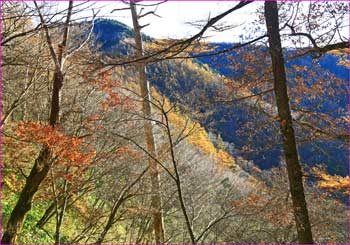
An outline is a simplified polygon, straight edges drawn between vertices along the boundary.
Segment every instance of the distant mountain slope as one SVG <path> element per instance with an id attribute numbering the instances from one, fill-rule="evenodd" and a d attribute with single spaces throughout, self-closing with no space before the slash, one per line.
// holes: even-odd
<path id="1" fill-rule="evenodd" d="M 215 97 L 223 88 L 224 76 L 236 78 L 243 74 L 234 73 L 226 67 L 227 61 L 224 56 L 216 57 L 212 56 L 198 59 L 191 62 L 166 61 L 148 66 L 148 73 L 149 79 L 155 87 L 172 101 L 187 106 L 192 113 L 192 117 L 197 120 L 208 130 L 222 136 L 222 139 L 232 145 L 230 153 L 251 160 L 261 168 L 266 169 L 279 164 L 282 158 L 281 145 L 275 143 L 280 141 L 276 123 L 267 124 L 255 134 L 251 133 L 252 129 L 246 126 L 251 122 L 268 122 L 269 118 L 263 111 L 259 110 L 249 101 L 241 101 L 230 105 L 216 104 L 212 105 L 205 102 Z M 330 173 L 344 175 L 348 174 L 347 153 L 346 145 L 341 141 L 335 140 L 317 140 L 312 143 L 304 143 L 299 146 L 301 161 L 309 165 L 322 163 L 327 165 Z M 130 53 L 131 46 L 124 40 L 132 37 L 131 29 L 113 20 L 97 20 L 95 26 L 96 46 L 101 48 L 97 49 L 108 55 L 121 57 Z M 319 62 L 322 69 L 328 70 L 344 80 L 342 86 L 346 87 L 346 81 L 349 77 L 347 68 L 335 65 L 337 57 L 326 54 Z M 326 100 L 320 110 L 332 110 L 336 108 L 346 108 L 346 97 L 341 97 L 336 101 L 322 97 Z M 314 61 L 309 57 L 303 57 L 287 64 L 287 68 L 293 65 L 302 65 L 314 69 Z M 302 103 L 310 103 L 308 98 L 304 97 Z M 233 52 L 230 57 L 241 59 Z M 214 44 L 222 48 L 229 44 Z M 151 38 L 143 36 L 150 42 Z M 310 81 L 311 85 L 316 81 Z M 336 111 L 333 116 L 337 116 Z"/>
<path id="2" fill-rule="evenodd" d="M 119 22 L 112 21 L 112 20 L 99 19 L 95 21 L 93 32 L 95 36 L 95 41 L 96 47 L 98 51 L 102 51 L 107 54 L 113 55 L 116 50 L 117 45 L 119 46 L 117 55 L 127 55 L 128 51 L 125 47 L 118 45 L 119 42 L 126 38 L 130 38 L 133 34 L 132 29 L 125 25 Z"/>
<path id="3" fill-rule="evenodd" d="M 330 81 L 329 84 L 325 83 L 322 86 L 331 90 L 338 91 L 338 89 L 347 90 L 347 86 L 349 79 L 349 68 L 338 64 L 339 57 L 332 54 L 327 54 L 318 59 L 314 59 L 310 56 L 306 56 L 290 60 L 286 59 L 286 69 L 292 70 L 292 66 L 305 66 L 307 70 L 303 73 L 306 75 L 309 70 L 315 71 L 315 75 L 309 78 L 306 82 L 311 87 L 315 86 L 321 81 Z M 312 164 L 327 164 L 329 173 L 336 174 L 345 175 L 349 172 L 349 167 L 347 163 L 347 147 L 343 140 L 332 139 L 328 140 L 316 140 L 312 143 L 304 143 L 299 145 L 299 151 L 302 163 Z M 291 102 L 292 106 L 298 106 L 300 103 L 303 107 L 316 112 L 325 113 L 335 119 L 346 115 L 348 100 L 345 92 L 336 96 L 327 93 L 316 95 L 316 98 L 310 99 L 306 93 L 300 102 L 291 97 Z M 234 51 L 226 55 L 199 58 L 199 61 L 207 65 L 218 73 L 236 79 L 245 74 L 235 73 L 229 68 L 230 60 L 233 56 L 238 61 L 242 59 L 238 53 Z M 267 150 L 263 150 L 260 155 L 253 156 L 243 155 L 248 159 L 253 159 L 253 161 L 263 168 L 277 164 L 281 155 L 281 146 L 275 146 Z M 231 126 L 241 123 L 231 115 L 225 122 L 216 124 L 212 127 L 219 130 L 224 140 L 231 142 L 234 141 L 232 134 L 228 132 Z M 221 120 L 224 115 L 234 114 L 234 108 L 220 108 L 214 117 L 208 120 L 217 122 Z M 292 89 L 296 84 L 296 74 L 289 74 L 289 85 Z M 230 44 L 222 43 L 215 43 L 216 51 L 228 48 Z M 239 115 L 241 120 L 245 122 L 250 120 L 246 114 L 242 111 Z M 333 76 L 341 79 L 341 84 L 332 83 Z M 269 129 L 265 129 L 266 137 L 263 136 L 263 140 L 270 137 Z M 264 146 L 264 142 L 258 143 L 259 138 L 254 139 L 257 145 Z M 247 53 L 251 47 L 247 47 Z M 342 127 L 347 128 L 346 124 Z"/>
<path id="4" fill-rule="evenodd" d="M 261 183 L 242 169 L 237 163 L 234 156 L 227 153 L 224 149 L 218 148 L 210 139 L 206 130 L 197 123 L 195 124 L 192 120 L 187 120 L 185 116 L 178 112 L 170 112 L 168 116 L 170 121 L 174 127 L 174 131 L 178 133 L 182 133 L 189 136 L 185 139 L 185 147 L 181 146 L 176 146 L 185 149 L 182 150 L 192 152 L 192 155 L 187 153 L 177 157 L 180 159 L 189 158 L 185 160 L 180 160 L 179 164 L 190 165 L 194 172 L 200 169 L 204 172 L 214 171 L 216 178 L 220 178 L 235 184 L 236 188 L 242 193 L 256 191 L 258 186 L 261 186 Z M 178 94 L 164 93 L 169 86 L 176 86 L 171 90 L 178 91 L 186 88 L 186 85 L 179 81 L 189 81 L 189 86 L 192 86 L 192 79 L 179 79 L 179 74 L 174 71 L 170 73 L 165 71 L 173 70 L 184 71 L 184 76 L 188 75 L 192 72 L 194 76 L 205 75 L 204 71 L 196 65 L 191 63 L 184 64 L 177 62 L 165 62 L 160 65 L 155 64 L 148 67 L 148 73 L 150 81 L 153 81 L 156 89 L 152 91 L 154 97 L 160 100 L 162 95 L 169 96 L 170 100 L 165 99 L 165 103 L 167 107 L 171 107 L 170 102 L 176 103 L 180 102 Z M 102 52 L 110 56 L 124 56 L 131 53 L 130 41 L 126 40 L 133 37 L 129 27 L 114 21 L 101 19 L 96 21 L 94 31 L 96 39 L 94 45 L 99 52 Z M 115 75 L 124 82 L 128 82 L 130 86 L 134 87 L 134 74 L 132 69 L 117 67 Z M 171 76 L 176 74 L 176 82 L 172 82 Z M 181 104 L 185 105 L 192 100 L 182 101 Z M 157 143 L 161 144 L 164 139 L 159 138 Z M 144 40 L 150 40 L 148 36 L 144 36 Z M 187 93 L 193 89 L 188 87 Z M 238 162 L 245 162 L 242 158 Z M 161 96 L 157 91 L 161 91 Z M 225 171 L 220 170 L 225 169 Z"/>

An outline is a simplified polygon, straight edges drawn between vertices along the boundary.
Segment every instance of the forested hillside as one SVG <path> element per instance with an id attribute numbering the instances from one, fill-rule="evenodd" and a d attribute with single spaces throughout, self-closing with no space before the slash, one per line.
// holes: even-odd
<path id="1" fill-rule="evenodd" d="M 148 67 L 149 81 L 174 102 L 182 104 L 199 113 L 205 113 L 202 118 L 196 117 L 207 130 L 218 135 L 220 134 L 224 141 L 231 144 L 231 154 L 251 160 L 262 169 L 266 169 L 280 165 L 283 147 L 273 140 L 278 132 L 268 127 L 262 128 L 253 139 L 249 141 L 253 136 L 249 124 L 253 122 L 262 122 L 268 120 L 264 112 L 259 113 L 249 100 L 235 103 L 211 103 L 203 104 L 203 101 L 212 100 L 216 94 L 222 94 L 226 88 L 224 84 L 228 79 L 239 80 L 246 75 L 243 66 L 232 69 L 232 65 L 245 62 L 245 54 L 250 52 L 263 53 L 268 52 L 262 47 L 249 47 L 242 50 L 218 56 L 205 56 L 194 60 L 190 63 L 164 62 L 160 64 L 153 64 Z M 340 57 L 334 54 L 326 54 L 318 60 L 314 62 L 310 56 L 304 56 L 285 63 L 290 72 L 291 88 L 296 87 L 295 80 L 301 73 L 307 79 L 310 87 L 323 80 L 337 80 L 337 83 L 333 82 L 328 85 L 331 90 L 338 91 L 338 94 L 330 93 L 324 94 L 319 98 L 309 101 L 309 94 L 294 99 L 310 110 L 315 109 L 322 113 L 332 115 L 332 120 L 345 116 L 347 102 L 346 85 L 349 80 L 349 70 L 346 66 L 339 64 Z M 308 165 L 325 164 L 330 173 L 345 176 L 349 170 L 347 162 L 347 146 L 342 140 L 330 139 L 321 139 L 316 142 L 304 143 L 300 149 L 301 161 Z M 107 55 L 115 55 L 123 57 L 132 48 L 122 41 L 133 36 L 129 28 L 118 22 L 110 20 L 98 20 L 95 24 L 96 46 Z M 230 44 L 220 43 L 213 43 L 214 51 L 206 53 L 209 55 L 228 48 Z M 248 143 L 252 150 L 248 152 L 242 149 Z M 317 69 L 319 73 L 312 75 L 306 71 Z M 295 74 L 294 67 L 301 67 L 301 71 Z M 266 141 L 271 141 L 271 146 L 266 149 Z M 272 100 L 265 96 L 264 100 L 268 103 Z M 145 35 L 146 41 L 151 39 Z M 309 92 L 320 93 L 317 90 Z M 237 92 L 232 95 L 237 97 Z M 258 88 L 254 88 L 257 93 Z M 236 137 L 237 133 L 241 137 Z M 236 86 L 240 86 L 237 82 Z"/>
<path id="2" fill-rule="evenodd" d="M 222 13 L 203 22 L 197 34 L 184 39 L 159 39 L 148 35 L 141 23 L 145 16 L 156 15 L 157 7 L 168 3 L 125 2 L 123 8 L 113 10 L 130 12 L 132 27 L 113 19 L 98 17 L 99 10 L 88 2 L 6 2 L 1 4 L 2 36 L 2 112 L 1 116 L 2 146 L 2 244 L 89 244 L 260 243 L 348 243 L 348 197 L 350 184 L 348 159 L 348 104 L 349 60 L 348 37 L 336 37 L 341 31 L 341 24 L 348 16 L 348 5 L 341 3 L 310 3 L 308 17 L 293 3 L 265 2 L 263 10 L 258 8 L 256 14 L 258 21 L 252 24 L 261 26 L 261 36 L 254 41 L 252 36 L 240 43 L 206 42 L 204 38 L 208 27 L 220 32 L 226 30 L 218 21 L 252 2 L 232 3 L 232 9 L 222 9 Z M 308 38 L 312 46 L 301 45 L 300 36 Z M 280 47 L 288 37 L 295 46 Z M 93 12 L 91 20 L 80 17 L 87 11 Z"/>

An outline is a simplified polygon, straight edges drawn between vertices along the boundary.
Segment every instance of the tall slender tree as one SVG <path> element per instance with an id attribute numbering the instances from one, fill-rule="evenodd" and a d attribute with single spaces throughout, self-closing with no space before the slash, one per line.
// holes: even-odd
<path id="1" fill-rule="evenodd" d="M 26 214 L 30 211 L 32 204 L 33 198 L 39 187 L 48 174 L 52 164 L 50 148 L 46 145 L 44 145 L 35 161 L 34 165 L 19 196 L 19 198 L 11 214 L 3 235 L 1 243 L 4 244 L 14 244 L 16 241 L 18 233 L 20 232 L 25 219 Z M 62 64 L 63 56 L 66 50 L 69 30 L 69 24 L 70 24 L 73 6 L 73 2 L 70 0 L 68 8 L 62 36 L 62 41 L 57 52 L 53 47 L 52 39 L 49 33 L 49 30 L 42 13 L 36 2 L 35 3 L 45 35 L 47 44 L 50 50 L 51 57 L 55 65 L 53 79 L 53 84 L 51 106 L 51 110 L 49 120 L 49 125 L 55 127 L 58 122 L 59 116 L 59 96 L 63 83 L 64 77 L 62 69 Z"/>
<path id="2" fill-rule="evenodd" d="M 163 219 L 161 198 L 160 193 L 160 177 L 157 163 L 153 159 L 149 158 L 149 163 L 151 175 L 152 192 L 153 192 L 152 198 L 151 205 L 153 220 L 153 225 L 155 236 L 155 241 L 157 244 L 164 243 L 164 228 Z M 142 110 L 144 118 L 151 118 L 151 106 L 150 99 L 151 101 L 150 87 L 146 77 L 146 64 L 142 60 L 136 64 L 141 94 L 143 100 L 142 105 Z M 134 33 L 134 37 L 136 48 L 136 57 L 143 57 L 143 51 L 141 31 L 141 27 L 139 23 L 138 18 L 135 2 L 130 1 L 130 6 L 133 23 Z M 155 156 L 156 150 L 155 142 L 153 133 L 152 122 L 148 120 L 144 120 L 144 126 L 146 142 L 146 149 L 151 155 Z"/>
<path id="3" fill-rule="evenodd" d="M 265 17 L 268 35 L 274 82 L 274 93 L 275 93 L 281 132 L 283 140 L 283 145 L 291 195 L 292 196 L 293 208 L 298 235 L 299 243 L 304 244 L 312 244 L 313 242 L 312 234 L 304 191 L 302 172 L 298 157 L 298 153 L 296 143 L 287 89 L 287 82 L 281 40 L 279 30 L 278 9 L 276 0 L 271 2 L 265 2 Z"/>

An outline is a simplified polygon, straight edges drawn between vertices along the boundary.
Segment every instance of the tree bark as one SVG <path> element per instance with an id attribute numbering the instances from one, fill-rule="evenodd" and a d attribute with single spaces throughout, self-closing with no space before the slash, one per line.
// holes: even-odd
<path id="1" fill-rule="evenodd" d="M 15 244 L 18 234 L 21 230 L 27 212 L 31 209 L 33 196 L 37 191 L 40 184 L 46 176 L 50 168 L 50 150 L 45 146 L 41 151 L 28 177 L 25 185 L 13 210 L 9 219 L 1 241 L 2 244 Z"/>
<path id="2" fill-rule="evenodd" d="M 1 244 L 12 244 L 16 243 L 17 237 L 20 232 L 26 216 L 32 205 L 33 198 L 40 185 L 47 175 L 51 167 L 52 161 L 51 156 L 51 152 L 48 146 L 44 145 L 37 158 L 31 171 L 21 192 L 18 200 L 11 214 L 2 238 Z M 50 36 L 48 32 L 48 29 L 37 5 L 35 2 L 46 36 L 47 42 L 49 46 L 52 57 L 55 63 L 55 71 L 53 81 L 53 86 L 51 108 L 49 123 L 50 126 L 54 127 L 58 121 L 59 113 L 59 93 L 63 83 L 63 76 L 61 66 L 63 53 L 66 47 L 70 20 L 73 6 L 73 2 L 70 0 L 69 4 L 62 42 L 57 57 L 53 48 Z"/>
<path id="3" fill-rule="evenodd" d="M 301 166 L 299 162 L 297 149 L 293 127 L 291 113 L 287 91 L 287 82 L 280 36 L 279 29 L 278 10 L 276 1 L 271 2 L 265 2 L 265 17 L 269 41 L 271 60 L 272 58 L 272 67 L 274 79 L 274 91 L 275 93 L 281 132 L 283 140 L 283 145 L 286 163 L 290 189 L 293 204 L 293 208 L 299 243 L 304 244 L 312 244 L 313 242 L 312 234 L 304 191 Z"/>
<path id="4" fill-rule="evenodd" d="M 109 216 L 106 224 L 103 229 L 103 230 L 95 243 L 96 244 L 101 244 L 104 240 L 108 232 L 111 228 L 115 222 L 115 217 L 120 207 L 127 198 L 126 197 L 127 194 L 133 186 L 137 184 L 148 170 L 148 166 L 135 180 L 128 185 L 123 188 L 120 193 L 118 197 L 115 201 L 113 205 Z"/>
<path id="5" fill-rule="evenodd" d="M 63 190 L 64 190 L 63 195 L 63 203 L 61 206 L 59 198 L 56 198 L 56 208 L 57 212 L 59 209 L 59 213 L 57 213 L 58 218 L 57 219 L 55 233 L 55 244 L 60 244 L 61 236 L 61 229 L 63 222 L 64 215 L 67 207 L 69 197 L 68 190 L 68 186 L 69 184 L 67 180 L 65 180 Z M 67 167 L 66 170 L 66 176 L 69 172 L 69 167 Z"/>
<path id="6" fill-rule="evenodd" d="M 168 117 L 167 112 L 163 111 L 162 109 L 162 113 L 165 119 L 168 140 L 169 142 L 171 159 L 173 164 L 174 172 L 176 177 L 176 181 L 175 179 L 179 200 L 181 209 L 183 213 L 185 221 L 186 226 L 189 233 L 190 239 L 192 244 L 196 244 L 197 243 L 197 239 L 195 237 L 189 217 L 187 211 L 185 203 L 182 192 L 181 180 L 177 165 L 177 162 L 175 157 L 174 146 L 171 131 Z"/>
<path id="7" fill-rule="evenodd" d="M 150 158 L 149 157 L 149 162 L 152 186 L 152 191 L 153 193 L 151 203 L 153 221 L 153 225 L 155 236 L 155 243 L 160 244 L 164 243 L 164 229 L 162 209 L 161 199 L 160 192 L 160 177 L 157 163 Z M 150 104 L 151 97 L 149 87 L 149 83 L 146 77 L 146 65 L 142 61 L 136 64 L 138 73 L 142 99 L 143 99 L 142 107 L 143 115 L 146 119 L 151 117 L 151 102 Z M 136 56 L 139 58 L 143 56 L 143 52 L 141 32 L 141 28 L 139 24 L 136 10 L 136 6 L 134 2 L 130 2 L 130 6 L 133 22 L 135 45 L 136 43 Z M 154 138 L 152 130 L 152 125 L 149 120 L 145 120 L 144 124 L 146 143 L 146 148 L 148 152 L 154 156 L 156 154 Z"/>
<path id="8" fill-rule="evenodd" d="M 55 206 L 56 205 L 54 201 L 46 210 L 44 214 L 41 218 L 36 224 L 36 227 L 40 229 L 42 229 L 44 226 L 49 220 L 50 219 L 54 216 L 54 212 Z M 60 201 L 63 201 L 63 199 L 60 199 Z"/>

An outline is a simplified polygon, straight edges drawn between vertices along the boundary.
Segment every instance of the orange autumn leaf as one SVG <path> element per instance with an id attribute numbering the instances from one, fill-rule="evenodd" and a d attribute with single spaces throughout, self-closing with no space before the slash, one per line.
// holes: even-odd
<path id="1" fill-rule="evenodd" d="M 313 174 L 315 174 L 318 179 L 318 186 L 322 188 L 336 190 L 340 191 L 344 193 L 350 193 L 350 176 L 346 176 L 344 177 L 336 175 L 330 175 L 326 173 L 319 168 L 315 166 L 312 170 Z"/>
<path id="2" fill-rule="evenodd" d="M 90 149 L 84 142 L 83 140 L 73 136 L 68 135 L 64 133 L 59 130 L 48 125 L 41 125 L 40 123 L 28 121 L 29 122 L 22 122 L 18 124 L 15 130 L 17 137 L 24 141 L 30 142 L 35 144 L 46 145 L 50 148 L 52 153 L 57 157 L 57 162 L 63 165 L 78 166 L 88 164 L 94 155 L 94 151 Z"/>
<path id="3" fill-rule="evenodd" d="M 134 106 L 130 98 L 121 92 L 120 89 L 123 83 L 122 82 L 118 80 L 113 78 L 113 72 L 109 70 L 105 71 L 103 71 L 98 73 L 94 78 L 89 80 L 89 83 L 96 87 L 99 91 L 105 92 L 107 96 L 105 99 L 101 104 L 102 110 L 107 112 L 109 108 L 112 108 L 117 106 L 121 106 L 126 110 L 130 110 L 135 107 Z"/>

